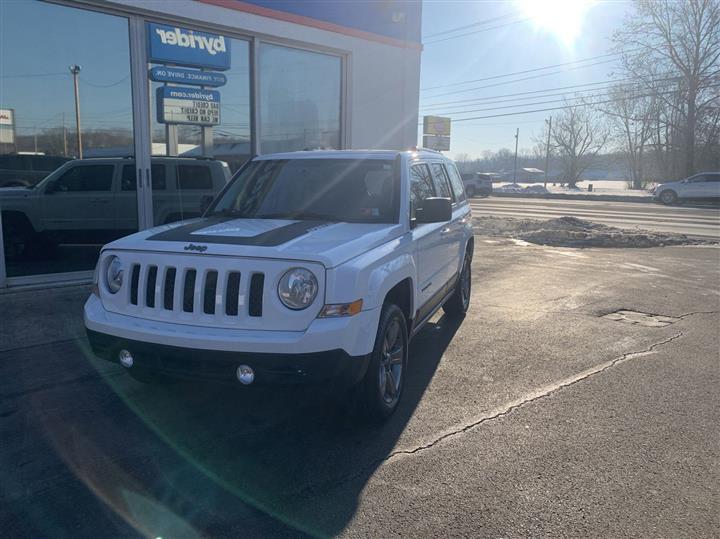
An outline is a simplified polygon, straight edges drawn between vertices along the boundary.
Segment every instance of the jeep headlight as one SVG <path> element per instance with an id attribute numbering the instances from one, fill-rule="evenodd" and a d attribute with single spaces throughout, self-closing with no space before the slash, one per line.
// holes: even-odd
<path id="1" fill-rule="evenodd" d="M 301 310 L 310 306 L 316 298 L 318 291 L 318 283 L 314 274 L 309 270 L 297 267 L 286 271 L 281 278 L 278 285 L 278 295 L 281 302 L 290 309 L 295 310 Z"/>
<path id="2" fill-rule="evenodd" d="M 106 282 L 108 290 L 113 294 L 118 292 L 122 285 L 124 273 L 124 269 L 120 260 L 117 256 L 111 256 L 109 261 L 106 264 Z"/>

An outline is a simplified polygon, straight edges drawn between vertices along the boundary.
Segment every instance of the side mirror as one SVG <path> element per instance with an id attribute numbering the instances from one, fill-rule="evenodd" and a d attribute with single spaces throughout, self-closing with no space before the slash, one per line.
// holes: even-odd
<path id="1" fill-rule="evenodd" d="M 45 189 L 45 194 L 52 194 L 58 191 L 56 181 L 50 181 L 47 185 Z"/>
<path id="2" fill-rule="evenodd" d="M 201 197 L 200 208 L 200 214 L 203 215 L 212 203 L 214 199 L 215 198 L 211 195 L 205 195 Z"/>
<path id="3" fill-rule="evenodd" d="M 433 223 L 450 221 L 452 218 L 452 204 L 450 198 L 432 197 L 423 200 L 423 207 L 416 209 L 416 223 Z"/>

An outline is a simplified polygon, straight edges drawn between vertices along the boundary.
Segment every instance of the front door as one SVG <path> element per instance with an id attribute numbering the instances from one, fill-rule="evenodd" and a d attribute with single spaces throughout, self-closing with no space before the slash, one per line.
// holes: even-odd
<path id="1" fill-rule="evenodd" d="M 448 223 L 424 223 L 415 225 L 412 231 L 413 239 L 417 250 L 418 278 L 419 291 L 418 296 L 418 321 L 424 318 L 442 298 L 446 279 L 447 249 L 444 236 L 442 232 Z M 415 218 L 415 211 L 422 207 L 424 199 L 436 196 L 435 189 L 429 167 L 426 163 L 418 163 L 411 166 L 410 173 L 411 219 Z"/>
<path id="2" fill-rule="evenodd" d="M 83 164 L 72 166 L 64 171 L 59 177 L 47 183 L 42 196 L 42 213 L 43 229 L 53 234 L 60 242 L 91 243 L 103 242 L 115 229 L 113 178 L 116 167 L 112 164 Z"/>

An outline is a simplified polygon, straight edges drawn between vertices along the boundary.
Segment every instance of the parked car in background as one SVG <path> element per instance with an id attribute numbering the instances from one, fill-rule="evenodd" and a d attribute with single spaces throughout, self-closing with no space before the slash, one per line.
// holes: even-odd
<path id="1" fill-rule="evenodd" d="M 0 156 L 0 187 L 29 187 L 35 185 L 49 174 L 72 159 L 68 157 L 49 155 L 27 154 L 4 154 Z"/>
<path id="2" fill-rule="evenodd" d="M 669 205 L 685 201 L 697 200 L 698 201 L 720 201 L 720 172 L 703 172 L 679 181 L 665 183 L 657 186 L 653 191 L 653 197 L 664 204 Z"/>
<path id="3" fill-rule="evenodd" d="M 492 194 L 493 188 L 492 184 L 493 178 L 492 174 L 482 173 L 468 173 L 462 174 L 462 178 L 467 196 L 472 197 L 477 195 L 482 196 L 488 196 Z"/>
<path id="4" fill-rule="evenodd" d="M 62 243 L 102 244 L 137 231 L 137 186 L 135 160 L 131 158 L 92 158 L 67 162 L 36 185 L 29 188 L 0 188 L 0 204 L 2 211 L 3 234 L 6 245 L 20 246 L 22 251 L 44 252 Z M 218 160 L 168 157 L 153 157 L 151 163 L 154 222 L 160 225 L 201 215 L 204 199 L 206 203 L 225 186 L 231 175 L 227 164 Z"/>

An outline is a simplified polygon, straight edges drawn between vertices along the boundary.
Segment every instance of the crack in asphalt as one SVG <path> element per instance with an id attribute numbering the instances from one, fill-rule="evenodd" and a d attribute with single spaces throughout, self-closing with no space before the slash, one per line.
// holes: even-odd
<path id="1" fill-rule="evenodd" d="M 571 377 L 550 385 L 547 385 L 524 397 L 504 406 L 493 413 L 489 414 L 461 427 L 445 433 L 431 441 L 411 449 L 403 449 L 390 452 L 387 456 L 376 459 L 364 466 L 356 473 L 339 480 L 335 480 L 320 484 L 308 485 L 299 492 L 294 492 L 293 496 L 300 494 L 311 494 L 319 491 L 326 493 L 328 487 L 335 487 L 342 484 L 351 482 L 367 475 L 368 473 L 394 458 L 416 454 L 432 448 L 444 441 L 462 434 L 483 424 L 509 415 L 527 405 L 550 396 L 559 391 L 602 373 L 607 370 L 634 358 L 650 354 L 660 347 L 670 343 L 684 335 L 683 331 L 655 343 L 639 351 L 629 352 L 585 370 Z"/>
<path id="2" fill-rule="evenodd" d="M 687 317 L 695 315 L 708 314 L 720 314 L 720 311 L 694 311 L 696 312 L 692 312 L 683 314 L 677 316 L 677 318 L 683 319 Z"/>
<path id="3" fill-rule="evenodd" d="M 628 360 L 652 353 L 657 348 L 665 345 L 683 336 L 683 331 L 668 338 L 652 344 L 643 350 L 626 353 L 618 357 L 595 366 L 561 382 L 540 389 L 526 397 L 512 403 L 501 410 L 481 418 L 458 429 L 448 432 L 425 444 L 410 449 L 394 451 L 387 455 L 382 461 L 387 461 L 397 456 L 410 455 L 429 449 L 447 439 L 466 432 L 484 423 L 507 416 L 516 410 L 526 405 L 547 397 L 562 389 L 566 388 L 588 379 Z"/>

